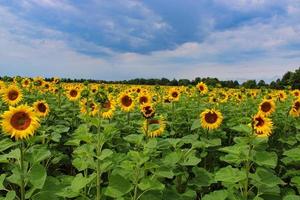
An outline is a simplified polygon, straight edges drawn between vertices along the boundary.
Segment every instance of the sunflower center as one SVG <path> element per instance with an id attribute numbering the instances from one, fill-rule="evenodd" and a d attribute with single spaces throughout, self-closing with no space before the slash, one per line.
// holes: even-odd
<path id="1" fill-rule="evenodd" d="M 153 111 L 153 109 L 149 106 L 147 106 L 144 108 L 145 112 L 143 112 L 147 115 L 151 114 Z"/>
<path id="2" fill-rule="evenodd" d="M 148 102 L 148 98 L 144 96 L 142 96 L 142 98 L 141 96 L 139 100 L 140 104 L 147 103 Z"/>
<path id="3" fill-rule="evenodd" d="M 42 85 L 42 81 L 40 80 L 37 81 L 37 86 L 41 86 Z"/>
<path id="4" fill-rule="evenodd" d="M 176 92 L 172 92 L 172 97 L 176 98 L 178 95 L 178 93 Z"/>
<path id="5" fill-rule="evenodd" d="M 26 79 L 24 82 L 25 85 L 28 85 L 29 83 L 28 79 L 27 81 Z"/>
<path id="6" fill-rule="evenodd" d="M 218 115 L 217 114 L 213 112 L 208 112 L 210 113 L 205 114 L 205 121 L 208 123 L 212 124 L 216 122 L 218 118 Z"/>
<path id="7" fill-rule="evenodd" d="M 72 97 L 76 97 L 78 93 L 77 91 L 73 89 L 73 90 L 70 91 L 70 96 Z"/>
<path id="8" fill-rule="evenodd" d="M 269 102 L 265 102 L 261 105 L 261 109 L 263 112 L 267 112 L 271 110 L 271 104 Z"/>
<path id="9" fill-rule="evenodd" d="M 111 105 L 110 101 L 106 101 L 108 102 L 103 103 L 103 108 L 108 109 L 112 108 L 111 107 Z"/>
<path id="10" fill-rule="evenodd" d="M 91 111 L 94 111 L 95 107 L 95 104 L 93 103 L 90 104 Z"/>
<path id="11" fill-rule="evenodd" d="M 261 117 L 256 117 L 258 118 L 255 118 L 256 123 L 257 121 L 256 126 L 258 127 L 262 127 L 263 126 L 265 122 Z"/>
<path id="12" fill-rule="evenodd" d="M 140 93 L 140 88 L 138 88 L 137 91 L 137 93 Z"/>
<path id="13" fill-rule="evenodd" d="M 199 86 L 199 88 L 202 92 L 204 89 L 204 88 L 201 84 L 201 86 Z"/>
<path id="14" fill-rule="evenodd" d="M 12 101 L 17 99 L 19 94 L 18 91 L 14 90 L 10 90 L 12 91 L 9 91 L 8 96 L 9 100 L 13 100 Z"/>
<path id="15" fill-rule="evenodd" d="M 152 119 L 147 121 L 149 122 L 147 123 L 152 124 L 159 124 L 159 120 Z"/>
<path id="16" fill-rule="evenodd" d="M 39 103 L 37 107 L 40 112 L 45 113 L 47 109 L 47 108 L 44 103 Z"/>
<path id="17" fill-rule="evenodd" d="M 122 105 L 127 106 L 125 107 L 129 107 L 132 103 L 132 99 L 128 96 L 124 96 L 122 99 Z"/>
<path id="18" fill-rule="evenodd" d="M 298 110 L 300 109 L 300 102 L 298 100 L 296 103 L 295 101 L 294 107 L 297 111 Z"/>
<path id="19" fill-rule="evenodd" d="M 18 112 L 14 114 L 11 119 L 10 122 L 13 128 L 17 129 L 18 130 L 23 130 L 27 129 L 30 125 L 31 121 L 31 119 L 27 113 L 23 112 Z"/>

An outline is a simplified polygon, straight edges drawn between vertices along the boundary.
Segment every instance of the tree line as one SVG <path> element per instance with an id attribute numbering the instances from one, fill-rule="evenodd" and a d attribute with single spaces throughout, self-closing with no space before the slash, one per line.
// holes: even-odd
<path id="1" fill-rule="evenodd" d="M 279 89 L 284 89 L 290 87 L 293 89 L 300 89 L 300 67 L 293 72 L 289 71 L 284 74 L 281 79 L 278 79 L 268 84 L 263 80 L 258 81 L 254 80 L 248 80 L 240 84 L 237 80 L 220 80 L 216 78 L 206 77 L 208 78 L 203 78 L 197 77 L 193 80 L 185 79 L 178 79 L 180 80 L 174 79 L 170 80 L 166 78 L 157 79 L 155 78 L 146 79 L 144 78 L 139 78 L 127 80 L 117 81 L 96 80 L 92 79 L 78 79 L 62 78 L 61 81 L 70 83 L 75 82 L 103 83 L 116 84 L 122 84 L 145 85 L 154 85 L 177 86 L 184 86 L 195 85 L 200 82 L 204 82 L 208 85 L 214 87 L 240 88 L 241 87 L 252 89 L 264 88 Z M 13 78 L 6 76 L 0 77 L 0 81 L 1 80 L 11 81 Z M 45 78 L 46 81 L 51 81 L 53 78 Z"/>

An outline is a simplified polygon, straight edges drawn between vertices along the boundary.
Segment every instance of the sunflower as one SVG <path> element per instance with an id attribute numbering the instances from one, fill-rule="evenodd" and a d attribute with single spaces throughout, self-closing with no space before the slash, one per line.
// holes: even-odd
<path id="1" fill-rule="evenodd" d="M 277 95 L 279 101 L 283 102 L 283 100 L 284 102 L 287 97 L 286 93 L 283 91 L 279 91 L 278 93 L 278 97 Z"/>
<path id="2" fill-rule="evenodd" d="M 134 102 L 132 96 L 128 93 L 121 93 L 120 98 L 119 96 L 119 100 L 121 107 L 121 109 L 126 112 L 128 112 L 134 109 Z"/>
<path id="3" fill-rule="evenodd" d="M 267 116 L 268 116 L 275 111 L 275 104 L 273 100 L 271 100 L 265 99 L 259 106 L 259 112 L 264 115 Z"/>
<path id="4" fill-rule="evenodd" d="M 53 77 L 52 83 L 57 84 L 60 82 L 60 78 L 58 77 Z"/>
<path id="5" fill-rule="evenodd" d="M 31 82 L 29 78 L 24 78 L 21 83 L 22 83 L 22 87 L 26 88 L 30 87 L 30 84 Z"/>
<path id="6" fill-rule="evenodd" d="M 41 77 L 38 77 L 34 78 L 34 85 L 37 87 L 42 87 L 44 84 L 44 79 Z"/>
<path id="7" fill-rule="evenodd" d="M 2 90 L 3 92 L 6 87 L 5 83 L 4 82 L 0 80 L 0 95 L 2 92 Z"/>
<path id="8" fill-rule="evenodd" d="M 15 85 L 11 85 L 9 86 L 5 89 L 4 90 L 2 94 L 3 100 L 8 104 L 13 106 L 14 105 L 18 104 L 23 98 L 23 96 L 21 90 Z"/>
<path id="9" fill-rule="evenodd" d="M 140 93 L 138 97 L 138 102 L 141 104 L 146 104 L 151 102 L 151 95 L 147 93 Z"/>
<path id="10" fill-rule="evenodd" d="M 71 87 L 67 90 L 66 94 L 69 100 L 74 101 L 78 100 L 80 98 L 81 94 L 81 92 L 78 87 Z"/>
<path id="11" fill-rule="evenodd" d="M 26 105 L 21 105 L 15 108 L 13 107 L 9 107 L 9 111 L 5 111 L 2 116 L 2 120 L 1 123 L 3 131 L 4 132 L 15 138 L 16 140 L 21 139 L 27 138 L 28 136 L 32 136 L 37 128 L 39 127 L 39 120 L 35 113 L 33 108 Z"/>
<path id="12" fill-rule="evenodd" d="M 152 118 L 155 114 L 155 110 L 151 104 L 149 103 L 145 104 L 142 104 L 141 107 L 141 111 L 143 116 L 148 119 L 148 118 Z"/>
<path id="13" fill-rule="evenodd" d="M 196 86 L 198 89 L 201 95 L 202 94 L 206 94 L 208 92 L 208 88 L 206 84 L 202 82 L 198 83 Z"/>
<path id="14" fill-rule="evenodd" d="M 299 117 L 300 115 L 300 98 L 296 100 L 293 102 L 293 104 L 291 110 L 289 112 L 290 115 L 294 117 Z"/>
<path id="15" fill-rule="evenodd" d="M 115 101 L 111 98 L 109 97 L 107 101 L 103 103 L 102 104 L 102 112 L 101 114 L 104 119 L 111 119 L 113 116 L 115 109 Z"/>
<path id="16" fill-rule="evenodd" d="M 157 119 L 146 119 L 143 123 L 142 131 L 143 131 L 146 136 L 151 137 L 156 137 L 162 135 L 166 127 L 166 123 L 163 117 L 161 116 Z"/>
<path id="17" fill-rule="evenodd" d="M 180 91 L 176 88 L 174 87 L 170 89 L 169 90 L 168 94 L 169 92 L 169 99 L 171 99 L 173 101 L 178 101 L 180 96 Z"/>
<path id="18" fill-rule="evenodd" d="M 272 128 L 273 124 L 271 120 L 260 113 L 257 113 L 253 118 L 252 125 L 254 129 L 257 136 L 260 137 L 266 137 L 272 134 Z"/>
<path id="19" fill-rule="evenodd" d="M 50 110 L 49 107 L 49 105 L 45 102 L 47 101 L 40 100 L 38 102 L 37 100 L 34 104 L 33 102 L 33 107 L 37 115 L 37 116 L 42 117 L 44 117 L 48 115 Z"/>
<path id="20" fill-rule="evenodd" d="M 201 126 L 206 129 L 210 130 L 218 128 L 221 124 L 223 120 L 223 116 L 222 116 L 221 112 L 218 111 L 214 109 L 207 109 L 201 113 L 200 116 Z"/>
<path id="21" fill-rule="evenodd" d="M 85 114 L 87 113 L 92 116 L 94 116 L 98 113 L 99 109 L 99 106 L 93 101 L 88 101 L 85 99 L 83 99 L 80 103 L 80 109 L 81 113 Z"/>
<path id="22" fill-rule="evenodd" d="M 297 98 L 299 98 L 300 96 L 300 90 L 298 89 L 292 91 L 292 95 Z"/>
<path id="23" fill-rule="evenodd" d="M 93 93 L 91 94 L 96 94 L 97 93 L 99 88 L 98 85 L 94 84 L 90 86 L 90 91 Z"/>

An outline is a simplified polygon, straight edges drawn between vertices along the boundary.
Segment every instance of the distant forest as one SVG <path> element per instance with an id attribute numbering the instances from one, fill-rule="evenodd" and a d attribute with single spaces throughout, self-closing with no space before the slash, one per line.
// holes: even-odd
<path id="1" fill-rule="evenodd" d="M 258 81 L 254 80 L 248 80 L 240 84 L 237 80 L 229 80 L 223 81 L 216 78 L 206 77 L 208 78 L 203 78 L 197 77 L 193 80 L 185 79 L 178 79 L 180 80 L 174 79 L 170 80 L 166 78 L 157 79 L 151 78 L 150 79 L 138 78 L 129 80 L 115 81 L 96 80 L 90 79 L 78 79 L 62 78 L 61 81 L 64 82 L 85 82 L 87 81 L 91 83 L 101 83 L 122 84 L 145 85 L 156 85 L 179 86 L 184 86 L 195 85 L 200 82 L 204 82 L 208 85 L 213 87 L 220 86 L 230 88 L 237 88 L 242 87 L 251 89 L 260 88 L 283 89 L 290 87 L 293 89 L 300 89 L 300 67 L 293 72 L 289 71 L 284 74 L 281 79 L 277 79 L 276 81 L 272 81 L 269 85 L 263 80 Z M 2 80 L 11 81 L 13 78 L 6 76 L 0 78 Z M 53 78 L 45 78 L 46 81 L 51 81 Z"/>

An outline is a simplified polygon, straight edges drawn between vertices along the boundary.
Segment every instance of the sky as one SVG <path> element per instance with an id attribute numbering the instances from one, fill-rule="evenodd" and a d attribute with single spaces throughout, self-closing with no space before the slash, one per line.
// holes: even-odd
<path id="1" fill-rule="evenodd" d="M 120 80 L 136 78 L 182 78 L 193 79 L 197 77 L 216 77 L 222 80 L 233 80 L 262 79 L 268 82 L 281 77 L 285 72 L 294 70 L 300 66 L 300 0 L 126 0 L 0 0 L 0 76 L 40 76 L 49 77 L 86 78 L 102 80 Z"/>

